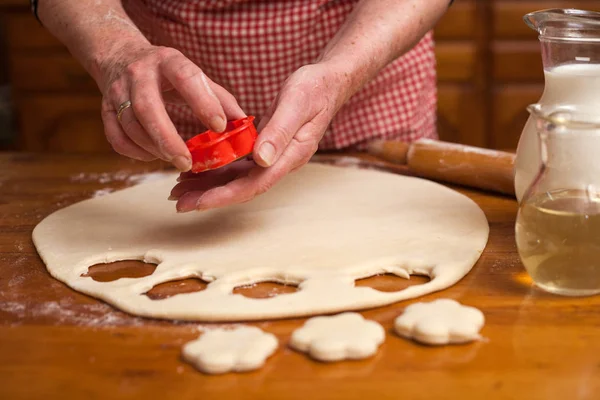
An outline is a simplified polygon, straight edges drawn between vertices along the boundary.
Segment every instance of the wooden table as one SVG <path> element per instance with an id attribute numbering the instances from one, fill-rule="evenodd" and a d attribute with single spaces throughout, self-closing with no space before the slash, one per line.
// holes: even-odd
<path id="1" fill-rule="evenodd" d="M 491 226 L 490 240 L 485 253 L 469 275 L 453 287 L 420 300 L 448 297 L 480 308 L 488 319 L 482 333 L 487 340 L 473 344 L 433 348 L 421 346 L 391 334 L 391 323 L 409 301 L 364 312 L 365 316 L 383 324 L 389 333 L 379 352 L 374 358 L 363 361 L 323 364 L 311 361 L 286 347 L 291 331 L 303 323 L 302 318 L 255 324 L 280 338 L 280 349 L 261 370 L 252 373 L 209 376 L 199 373 L 180 359 L 181 344 L 198 336 L 197 324 L 150 320 L 129 316 L 99 301 L 77 293 L 50 277 L 35 250 L 30 237 L 33 228 L 41 219 L 53 211 L 107 190 L 125 187 L 139 179 L 139 174 L 163 168 L 160 164 L 140 164 L 114 157 L 98 156 L 38 156 L 23 154 L 0 154 L 0 399 L 83 398 L 87 399 L 160 398 L 195 399 L 219 398 L 246 399 L 360 399 L 364 398 L 417 399 L 600 399 L 600 296 L 585 298 L 565 298 L 546 294 L 532 287 L 516 253 L 513 234 L 516 205 L 512 199 L 461 189 L 485 210 Z M 386 290 L 420 282 L 380 276 L 363 283 Z"/>

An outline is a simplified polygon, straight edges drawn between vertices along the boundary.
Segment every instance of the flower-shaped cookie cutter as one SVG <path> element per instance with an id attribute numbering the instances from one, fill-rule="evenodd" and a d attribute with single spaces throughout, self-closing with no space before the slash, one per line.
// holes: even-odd
<path id="1" fill-rule="evenodd" d="M 225 131 L 220 133 L 208 130 L 195 136 L 187 141 L 186 144 L 192 156 L 192 172 L 198 173 L 219 168 L 229 164 L 251 153 L 257 137 L 257 132 L 253 122 L 255 116 L 249 116 L 238 120 L 228 121 Z"/>

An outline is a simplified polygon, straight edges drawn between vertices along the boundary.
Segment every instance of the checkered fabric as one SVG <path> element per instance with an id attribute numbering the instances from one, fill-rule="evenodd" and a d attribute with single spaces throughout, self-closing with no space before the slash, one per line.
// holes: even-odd
<path id="1" fill-rule="evenodd" d="M 344 22 L 358 0 L 125 0 L 123 4 L 129 15 L 153 44 L 177 48 L 200 67 L 209 77 L 232 93 L 246 113 L 260 117 L 274 99 L 286 78 L 300 67 L 312 62 Z M 423 137 L 436 138 L 436 104 L 437 98 L 433 36 L 429 32 L 413 49 L 387 66 L 344 105 L 333 120 L 320 145 L 320 149 L 364 148 L 366 142 L 375 138 L 398 139 L 410 142 Z M 169 106 L 168 111 L 182 136 L 186 138 L 198 133 L 204 129 L 188 108 L 179 106 Z"/>

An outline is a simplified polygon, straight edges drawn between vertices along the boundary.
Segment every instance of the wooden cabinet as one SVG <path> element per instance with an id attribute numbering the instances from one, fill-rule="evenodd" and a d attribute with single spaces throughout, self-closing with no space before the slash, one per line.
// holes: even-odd
<path id="1" fill-rule="evenodd" d="M 112 151 L 104 136 L 100 112 L 101 97 L 95 83 L 61 43 L 46 31 L 31 15 L 27 1 L 7 0 L 10 4 L 2 14 L 2 23 L 7 41 L 8 59 L 18 130 L 17 148 L 30 151 L 81 152 L 101 152 Z"/>
<path id="2" fill-rule="evenodd" d="M 476 1 L 457 1 L 449 10 L 436 27 L 435 31 L 437 66 L 438 82 L 438 130 L 440 137 L 444 140 L 480 146 L 486 146 L 487 142 L 484 127 L 484 105 L 482 101 L 482 92 L 479 84 L 480 62 L 478 46 L 477 8 Z"/>
<path id="3" fill-rule="evenodd" d="M 536 0 L 457 0 L 435 28 L 436 52 L 438 67 L 438 126 L 441 139 L 485 147 L 508 149 L 515 148 L 527 115 L 524 107 L 538 100 L 543 89 L 543 76 L 539 44 L 535 33 L 522 22 L 522 15 L 532 11 L 555 7 L 565 7 L 600 10 L 600 0 L 564 0 L 560 1 Z M 6 39 L 7 57 L 19 130 L 18 146 L 24 150 L 79 151 L 109 151 L 110 147 L 104 139 L 99 107 L 100 95 L 93 81 L 62 45 L 46 31 L 30 14 L 27 0 L 0 0 L 1 25 Z"/>

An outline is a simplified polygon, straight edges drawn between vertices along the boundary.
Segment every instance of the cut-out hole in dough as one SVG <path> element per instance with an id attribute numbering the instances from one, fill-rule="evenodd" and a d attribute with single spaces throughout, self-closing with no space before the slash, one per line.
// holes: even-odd
<path id="1" fill-rule="evenodd" d="M 94 281 L 101 282 L 111 282 L 123 278 L 140 278 L 152 275 L 158 265 L 146 263 L 140 261 L 128 260 L 104 264 L 97 264 L 88 268 L 88 272 L 82 275 L 84 277 L 91 277 Z"/>
<path id="2" fill-rule="evenodd" d="M 406 279 L 390 273 L 375 275 L 370 277 L 357 280 L 355 282 L 355 287 L 369 287 L 382 292 L 396 292 L 405 289 L 410 286 L 420 285 L 430 281 L 430 277 L 419 275 L 411 275 L 410 279 Z"/>
<path id="3" fill-rule="evenodd" d="M 196 278 L 188 278 L 186 279 L 178 280 L 162 283 L 154 286 L 154 287 L 144 294 L 152 300 L 159 300 L 168 298 L 180 294 L 198 292 L 204 290 L 208 284 L 203 280 Z"/>
<path id="4" fill-rule="evenodd" d="M 293 293 L 299 289 L 294 285 L 287 285 L 275 282 L 267 281 L 245 286 L 236 287 L 233 291 L 234 294 L 240 294 L 246 297 L 258 299 L 275 297 L 275 296 Z"/>

